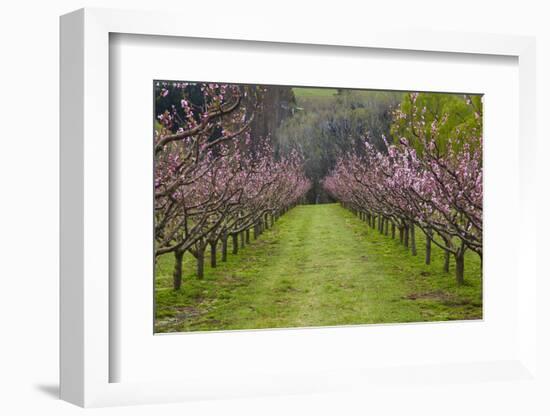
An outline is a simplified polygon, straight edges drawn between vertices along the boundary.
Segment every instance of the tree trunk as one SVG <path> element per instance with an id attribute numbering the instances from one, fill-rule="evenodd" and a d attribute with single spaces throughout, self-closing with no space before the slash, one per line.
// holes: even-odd
<path id="1" fill-rule="evenodd" d="M 217 266 L 217 258 L 216 254 L 217 250 L 217 241 L 215 242 L 211 242 L 210 244 L 211 250 L 210 254 L 211 254 L 210 258 L 211 262 L 211 267 L 214 268 Z"/>
<path id="2" fill-rule="evenodd" d="M 404 230 L 403 226 L 400 226 L 399 229 L 399 239 L 401 244 L 403 244 L 404 238 Z"/>
<path id="3" fill-rule="evenodd" d="M 431 241 L 433 232 L 429 231 L 426 234 L 426 238 L 425 257 L 425 264 L 427 265 L 431 264 Z"/>
<path id="4" fill-rule="evenodd" d="M 404 245 L 407 249 L 409 246 L 409 229 L 408 225 L 404 225 Z"/>
<path id="5" fill-rule="evenodd" d="M 410 228 L 411 249 L 412 255 L 415 256 L 417 255 L 417 250 L 415 236 L 415 227 L 414 223 L 411 223 Z"/>
<path id="6" fill-rule="evenodd" d="M 198 251 L 197 260 L 197 278 L 199 279 L 203 279 L 204 275 L 204 248 L 200 248 Z"/>
<path id="7" fill-rule="evenodd" d="M 224 232 L 222 236 L 222 262 L 226 262 L 227 260 L 227 248 L 228 244 L 227 243 L 228 237 L 226 232 Z"/>
<path id="8" fill-rule="evenodd" d="M 181 287 L 183 270 L 182 265 L 183 258 L 184 252 L 177 249 L 174 253 L 175 257 L 175 264 L 173 274 L 173 286 L 174 290 L 179 290 Z"/>
<path id="9" fill-rule="evenodd" d="M 242 231 L 241 230 L 240 235 L 241 248 L 244 248 L 245 246 L 245 238 L 244 231 Z"/>
<path id="10" fill-rule="evenodd" d="M 394 223 L 392 221 L 391 228 L 391 238 L 394 239 L 395 239 L 395 228 L 396 228 Z"/>
<path id="11" fill-rule="evenodd" d="M 237 233 L 233 233 L 231 234 L 232 238 L 232 253 L 236 255 L 237 253 L 238 255 L 238 235 Z"/>
<path id="12" fill-rule="evenodd" d="M 388 236 L 389 230 L 389 220 L 390 219 L 386 218 L 385 223 L 385 228 L 384 233 L 387 237 Z"/>
<path id="13" fill-rule="evenodd" d="M 456 264 L 455 275 L 457 284 L 460 285 L 464 284 L 464 251 L 461 249 L 455 253 L 455 260 Z"/>
<path id="14" fill-rule="evenodd" d="M 450 254 L 450 252 L 449 251 L 445 251 L 444 256 L 444 264 L 443 268 L 444 272 L 449 272 Z"/>
<path id="15" fill-rule="evenodd" d="M 246 229 L 245 234 L 245 238 L 246 244 L 249 244 L 250 242 L 250 229 Z"/>

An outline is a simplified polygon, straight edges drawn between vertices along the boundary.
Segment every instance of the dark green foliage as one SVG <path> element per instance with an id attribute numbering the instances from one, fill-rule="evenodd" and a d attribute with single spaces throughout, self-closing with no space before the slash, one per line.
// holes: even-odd
<path id="1" fill-rule="evenodd" d="M 389 136 L 392 112 L 402 99 L 403 93 L 360 90 L 340 90 L 316 88 L 294 88 L 297 106 L 293 117 L 286 119 L 276 133 L 276 144 L 282 153 L 294 148 L 300 149 L 306 158 L 306 174 L 313 182 L 312 189 L 307 197 L 308 203 L 321 203 L 331 201 L 321 188 L 319 182 L 334 166 L 338 155 L 352 150 L 363 152 L 365 140 L 368 140 L 379 148 L 383 148 L 383 136 Z"/>

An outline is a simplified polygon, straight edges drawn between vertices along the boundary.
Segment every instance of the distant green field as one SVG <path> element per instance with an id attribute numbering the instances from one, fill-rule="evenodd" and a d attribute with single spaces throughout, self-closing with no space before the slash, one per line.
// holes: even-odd
<path id="1" fill-rule="evenodd" d="M 334 96 L 337 92 L 337 90 L 332 88 L 310 88 L 296 87 L 292 89 L 297 99 L 298 98 L 324 97 L 329 97 Z"/>
<path id="2" fill-rule="evenodd" d="M 294 87 L 293 90 L 295 96 L 298 101 L 305 102 L 309 101 L 314 102 L 318 99 L 322 100 L 330 98 L 337 94 L 338 90 L 333 88 L 316 88 Z M 350 89 L 347 91 L 352 91 L 356 98 L 361 97 L 367 101 L 375 98 L 383 101 L 395 96 L 397 100 L 401 100 L 403 92 L 395 91 L 384 91 L 361 89 Z"/>

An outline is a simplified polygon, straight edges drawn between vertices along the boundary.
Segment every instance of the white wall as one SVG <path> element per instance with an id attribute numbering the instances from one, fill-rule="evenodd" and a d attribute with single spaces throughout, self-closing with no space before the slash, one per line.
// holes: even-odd
<path id="1" fill-rule="evenodd" d="M 167 0 L 160 2 L 142 0 L 82 1 L 55 0 L 45 1 L 21 0 L 17 2 L 3 2 L 0 11 L 1 74 L 0 103 L 0 171 L 2 198 L 0 205 L 0 277 L 0 303 L 3 334 L 0 343 L 0 413 L 7 415 L 28 414 L 76 414 L 83 410 L 56 400 L 58 368 L 58 26 L 58 16 L 83 6 L 187 11 L 207 24 L 231 24 L 231 14 L 242 12 L 250 14 L 252 24 L 260 24 L 265 18 L 281 22 L 281 31 L 288 25 L 324 25 L 327 31 L 337 31 L 340 25 L 367 25 L 388 19 L 406 26 L 449 30 L 536 35 L 538 43 L 538 106 L 539 185 L 541 189 L 540 218 L 544 218 L 549 188 L 546 155 L 550 150 L 545 129 L 546 120 L 550 114 L 550 29 L 543 1 L 495 1 L 463 0 L 458 2 L 394 0 L 373 2 L 344 0 L 325 2 L 272 1 L 265 5 L 260 2 Z M 152 412 L 178 414 L 355 414 L 361 412 L 372 398 L 340 393 L 315 397 L 289 397 L 165 405 L 157 408 L 145 407 L 95 410 L 100 414 L 148 414 Z M 537 414 L 542 411 L 526 395 L 502 394 L 501 401 L 473 403 L 480 397 L 472 390 L 468 396 L 462 396 L 442 410 L 445 414 Z M 388 391 L 387 407 L 381 413 L 391 414 L 402 408 L 422 412 L 435 411 L 430 399 L 419 394 L 405 398 L 393 398 Z M 539 250 L 543 251 L 541 235 L 548 234 L 548 224 L 540 223 Z M 548 306 L 543 305 L 541 311 L 548 313 Z M 549 284 L 539 289 L 548 292 Z M 247 28 L 237 27 L 236 31 L 243 32 Z"/>

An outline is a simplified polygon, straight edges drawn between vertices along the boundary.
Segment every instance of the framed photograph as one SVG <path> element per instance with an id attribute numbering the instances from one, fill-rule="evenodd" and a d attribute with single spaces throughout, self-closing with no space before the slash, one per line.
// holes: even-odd
<path id="1" fill-rule="evenodd" d="M 535 46 L 532 38 L 502 35 L 407 32 L 351 29 L 329 37 L 323 32 L 278 31 L 269 25 L 240 36 L 222 28 L 207 32 L 197 21 L 181 26 L 182 16 L 86 8 L 61 17 L 61 398 L 82 407 L 341 391 L 376 392 L 381 401 L 388 391 L 438 390 L 438 400 L 445 401 L 461 389 L 484 391 L 486 401 L 500 396 L 502 388 L 532 390 L 542 386 L 537 372 L 536 279 L 534 252 L 527 242 L 536 240 L 531 180 L 536 155 L 533 148 L 535 103 Z"/>
<path id="2" fill-rule="evenodd" d="M 483 197 L 482 131 L 483 97 L 479 94 L 416 92 L 155 80 L 154 199 L 155 333 L 285 328 L 482 319 Z"/>

